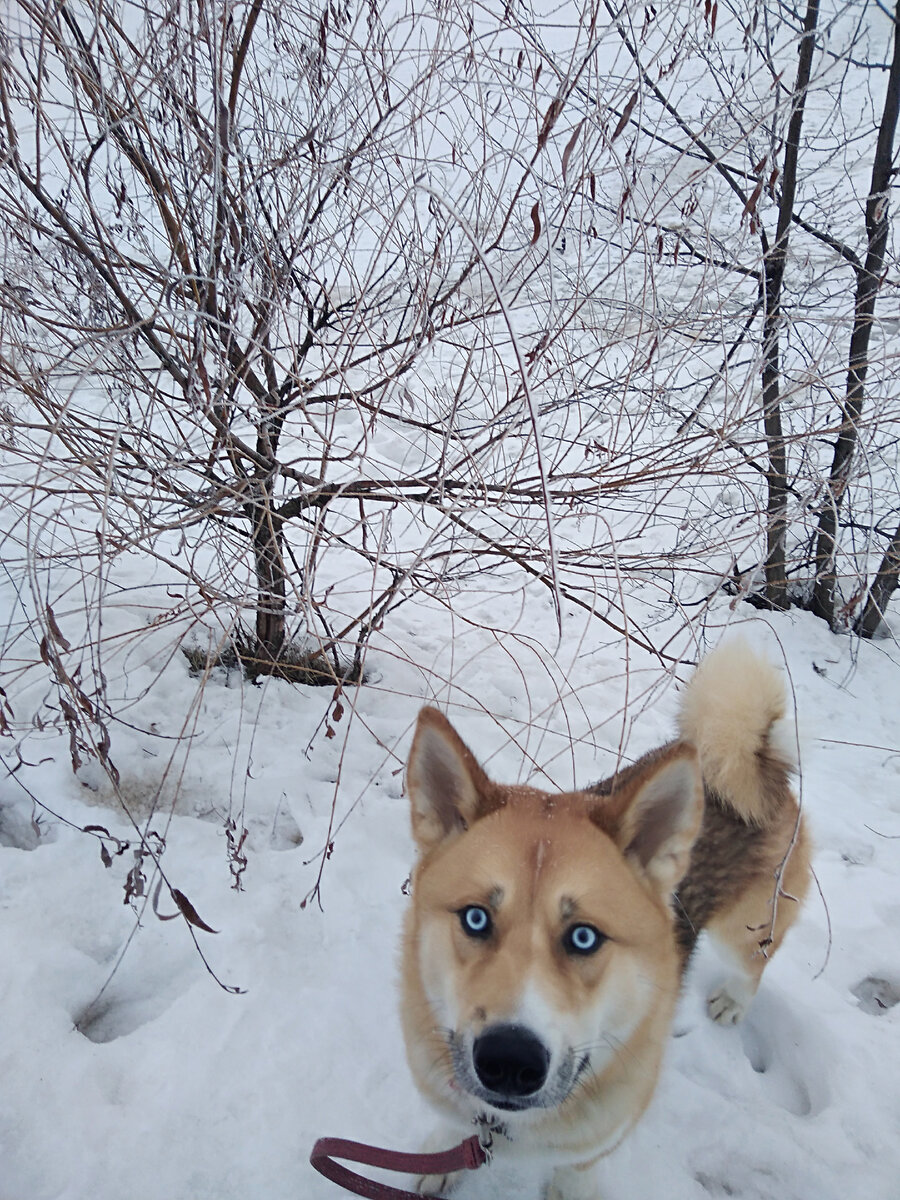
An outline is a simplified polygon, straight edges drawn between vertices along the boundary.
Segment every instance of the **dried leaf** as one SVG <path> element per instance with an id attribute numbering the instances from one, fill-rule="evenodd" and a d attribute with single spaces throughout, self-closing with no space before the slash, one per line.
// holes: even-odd
<path id="1" fill-rule="evenodd" d="M 71 645 L 62 634 L 52 609 L 49 605 L 46 608 L 48 624 L 52 635 L 55 641 L 60 645 L 63 650 L 68 651 L 71 649 Z"/>
<path id="2" fill-rule="evenodd" d="M 626 104 L 618 123 L 609 142 L 614 142 L 624 130 L 628 123 L 638 100 L 638 93 L 636 90 Z"/>
<path id="3" fill-rule="evenodd" d="M 623 191 L 620 201 L 618 212 L 618 218 L 620 223 L 624 221 L 627 205 L 632 193 L 632 189 L 630 184 L 628 184 Z"/>
<path id="4" fill-rule="evenodd" d="M 536 201 L 531 210 L 531 217 L 533 222 L 534 230 L 530 245 L 534 245 L 538 241 L 541 231 L 541 225 L 539 211 L 539 203 Z"/>
<path id="5" fill-rule="evenodd" d="M 191 925 L 213 934 L 218 933 L 202 920 L 190 900 L 178 888 L 170 888 L 170 894 L 179 911 L 171 914 L 162 914 L 159 910 L 159 899 L 163 881 L 161 876 L 154 890 L 152 901 L 153 911 L 160 921 L 174 920 L 180 913 Z"/>
<path id="6" fill-rule="evenodd" d="M 156 831 L 152 829 L 147 832 L 145 837 L 145 841 L 151 853 L 154 853 L 157 857 L 162 855 L 166 848 L 166 842 L 164 837 Z"/>
<path id="7" fill-rule="evenodd" d="M 152 906 L 154 913 L 160 921 L 167 921 L 175 919 L 180 914 L 177 912 L 170 914 L 162 914 L 159 910 L 159 900 L 163 879 L 160 877 L 154 890 L 152 898 Z"/>
<path id="8" fill-rule="evenodd" d="M 525 361 L 531 368 L 539 356 L 546 348 L 549 342 L 549 334 L 545 331 L 534 346 L 525 354 Z"/>
<path id="9" fill-rule="evenodd" d="M 127 875 L 124 892 L 124 903 L 128 905 L 133 899 L 142 897 L 144 893 L 145 877 L 141 869 L 141 859 L 137 854 L 135 863 Z"/>
<path id="10" fill-rule="evenodd" d="M 186 896 L 177 889 L 172 889 L 171 893 L 181 913 L 190 924 L 212 934 L 216 934 L 219 931 L 214 930 L 200 918 L 193 906 Z"/>
<path id="11" fill-rule="evenodd" d="M 759 179 L 753 191 L 746 201 L 742 214 L 742 218 L 749 214 L 751 218 L 751 229 L 754 225 L 753 217 L 755 217 L 757 204 L 763 189 L 763 180 Z"/>
<path id="12" fill-rule="evenodd" d="M 577 141 L 584 123 L 582 120 L 576 127 L 564 149 L 562 157 L 562 169 L 563 181 L 566 182 L 568 163 Z"/>
<path id="13" fill-rule="evenodd" d="M 541 129 L 538 136 L 537 147 L 539 151 L 545 146 L 547 139 L 564 107 L 564 99 L 561 97 L 556 97 L 551 103 L 545 115 Z"/>
<path id="14" fill-rule="evenodd" d="M 112 865 L 112 858 L 104 842 L 101 842 L 100 849 L 101 860 L 106 868 L 110 868 Z"/>
<path id="15" fill-rule="evenodd" d="M 657 11 L 653 5 L 649 4 L 644 6 L 644 19 L 641 31 L 640 38 L 641 42 L 644 42 L 650 27 L 657 17 Z"/>

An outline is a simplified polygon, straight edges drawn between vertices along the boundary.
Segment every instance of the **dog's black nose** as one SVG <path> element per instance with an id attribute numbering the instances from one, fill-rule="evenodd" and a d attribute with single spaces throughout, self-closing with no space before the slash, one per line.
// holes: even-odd
<path id="1" fill-rule="evenodd" d="M 525 1027 L 513 1025 L 500 1025 L 490 1028 L 475 1040 L 473 1048 L 473 1064 L 478 1078 L 485 1088 L 497 1095 L 509 1098 L 524 1098 L 538 1092 L 547 1078 L 550 1055 L 541 1041 Z"/>

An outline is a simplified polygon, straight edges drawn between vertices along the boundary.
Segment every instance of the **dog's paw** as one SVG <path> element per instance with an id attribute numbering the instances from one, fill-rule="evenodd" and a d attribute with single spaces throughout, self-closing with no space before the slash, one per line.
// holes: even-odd
<path id="1" fill-rule="evenodd" d="M 555 1168 L 541 1200 L 600 1200 L 593 1164 L 585 1166 L 564 1166 Z"/>
<path id="2" fill-rule="evenodd" d="M 707 1000 L 707 1009 L 709 1017 L 715 1022 L 725 1025 L 734 1025 L 740 1022 L 746 1013 L 749 1002 L 735 996 L 728 988 L 723 986 L 710 994 Z"/>
<path id="3" fill-rule="evenodd" d="M 463 1172 L 454 1172 L 443 1175 L 429 1175 L 418 1177 L 415 1185 L 417 1193 L 423 1196 L 434 1197 L 440 1197 L 449 1196 L 459 1185 L 463 1176 Z"/>
<path id="4" fill-rule="evenodd" d="M 415 1189 L 420 1195 L 434 1197 L 450 1195 L 460 1184 L 466 1172 L 460 1171 L 441 1174 L 419 1176 L 416 1180 Z M 460 1140 L 461 1129 L 448 1123 L 437 1128 L 428 1136 L 421 1148 L 423 1153 L 434 1153 L 446 1150 Z"/>

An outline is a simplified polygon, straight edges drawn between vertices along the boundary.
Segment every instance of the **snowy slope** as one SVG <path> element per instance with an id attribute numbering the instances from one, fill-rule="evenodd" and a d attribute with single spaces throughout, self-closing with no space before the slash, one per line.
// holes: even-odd
<path id="1" fill-rule="evenodd" d="M 134 831 L 103 790 L 78 785 L 62 738 L 45 737 L 38 764 L 2 782 L 0 869 L 0 1071 L 0 1196 L 4 1200 L 283 1197 L 333 1198 L 341 1193 L 306 1165 L 312 1142 L 325 1132 L 410 1149 L 428 1133 L 431 1121 L 407 1074 L 396 1013 L 397 942 L 412 851 L 400 770 L 417 708 L 426 699 L 444 704 L 469 742 L 497 777 L 587 781 L 610 770 L 620 749 L 628 759 L 669 734 L 677 696 L 672 679 L 640 653 L 628 655 L 569 613 L 558 653 L 552 612 L 543 597 L 528 595 L 517 612 L 509 598 L 493 599 L 491 619 L 515 632 L 504 639 L 422 604 L 393 629 L 414 669 L 383 639 L 369 659 L 373 682 L 344 696 L 345 714 L 335 723 L 329 693 L 272 682 L 259 689 L 218 672 L 204 686 L 176 804 L 166 798 L 149 824 L 165 838 L 163 869 L 218 934 L 196 933 L 213 971 L 242 994 L 228 994 L 208 974 L 181 919 L 165 922 L 139 905 L 140 927 L 122 897 L 132 849 L 103 866 L 97 840 L 43 814 L 36 832 L 18 779 L 75 825 L 97 824 L 134 845 Z M 603 1165 L 609 1200 L 734 1196 L 786 1200 L 891 1199 L 900 1176 L 900 1007 L 883 1009 L 868 996 L 874 990 L 887 1002 L 900 996 L 900 749 L 896 716 L 900 684 L 896 643 L 836 638 L 807 614 L 744 621 L 720 612 L 789 670 L 799 712 L 803 798 L 817 845 L 815 865 L 824 900 L 814 893 L 742 1028 L 720 1030 L 702 1016 L 702 979 L 713 967 L 701 952 L 688 983 L 658 1095 L 637 1130 Z M 122 788 L 136 818 L 146 813 L 167 762 L 165 736 L 177 734 L 198 685 L 178 655 L 128 716 L 136 730 L 117 730 Z M 232 889 L 222 819 L 229 812 L 249 830 L 243 892 Z M 511 1179 L 493 1171 L 469 1179 L 470 1196 L 536 1195 L 527 1171 Z M 317 899 L 301 906 L 315 884 L 326 839 L 333 841 Z M 159 667 L 150 659 L 129 678 L 137 694 L 141 669 L 150 677 Z M 465 614 L 473 622 L 486 615 L 484 597 Z"/>

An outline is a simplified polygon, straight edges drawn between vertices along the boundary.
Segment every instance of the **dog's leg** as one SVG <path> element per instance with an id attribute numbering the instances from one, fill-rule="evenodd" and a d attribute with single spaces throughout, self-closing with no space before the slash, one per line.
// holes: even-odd
<path id="1" fill-rule="evenodd" d="M 707 1010 L 710 1018 L 720 1024 L 736 1024 L 742 1020 L 746 1013 L 758 987 L 758 976 L 755 980 L 749 972 L 745 973 L 736 970 L 718 987 L 711 992 L 707 999 Z"/>
<path id="2" fill-rule="evenodd" d="M 421 1195 L 427 1197 L 443 1197 L 451 1195 L 458 1187 L 462 1178 L 463 1172 L 454 1172 L 447 1175 L 430 1175 L 418 1177 L 416 1181 L 416 1191 Z"/>
<path id="3" fill-rule="evenodd" d="M 572 1166 L 568 1165 L 555 1168 L 544 1194 L 543 1200 L 599 1200 L 599 1192 L 596 1179 L 595 1168 L 597 1160 L 595 1159 L 589 1162 Z"/>
<path id="4" fill-rule="evenodd" d="M 460 1171 L 441 1175 L 430 1175 L 420 1176 L 416 1181 L 416 1191 L 423 1196 L 447 1196 L 457 1188 L 466 1172 Z M 422 1153 L 432 1153 L 446 1150 L 458 1143 L 461 1137 L 461 1127 L 448 1122 L 438 1127 L 426 1140 L 422 1148 Z"/>
<path id="5" fill-rule="evenodd" d="M 732 974 L 709 995 L 707 1002 L 709 1017 L 722 1024 L 735 1024 L 743 1018 L 756 993 L 766 964 L 778 948 L 785 934 L 797 916 L 810 879 L 808 845 L 802 836 L 793 850 L 784 872 L 773 924 L 773 905 L 776 887 L 774 866 L 771 874 L 758 878 L 741 894 L 733 905 L 717 914 L 707 926 L 708 933 L 734 964 Z"/>

